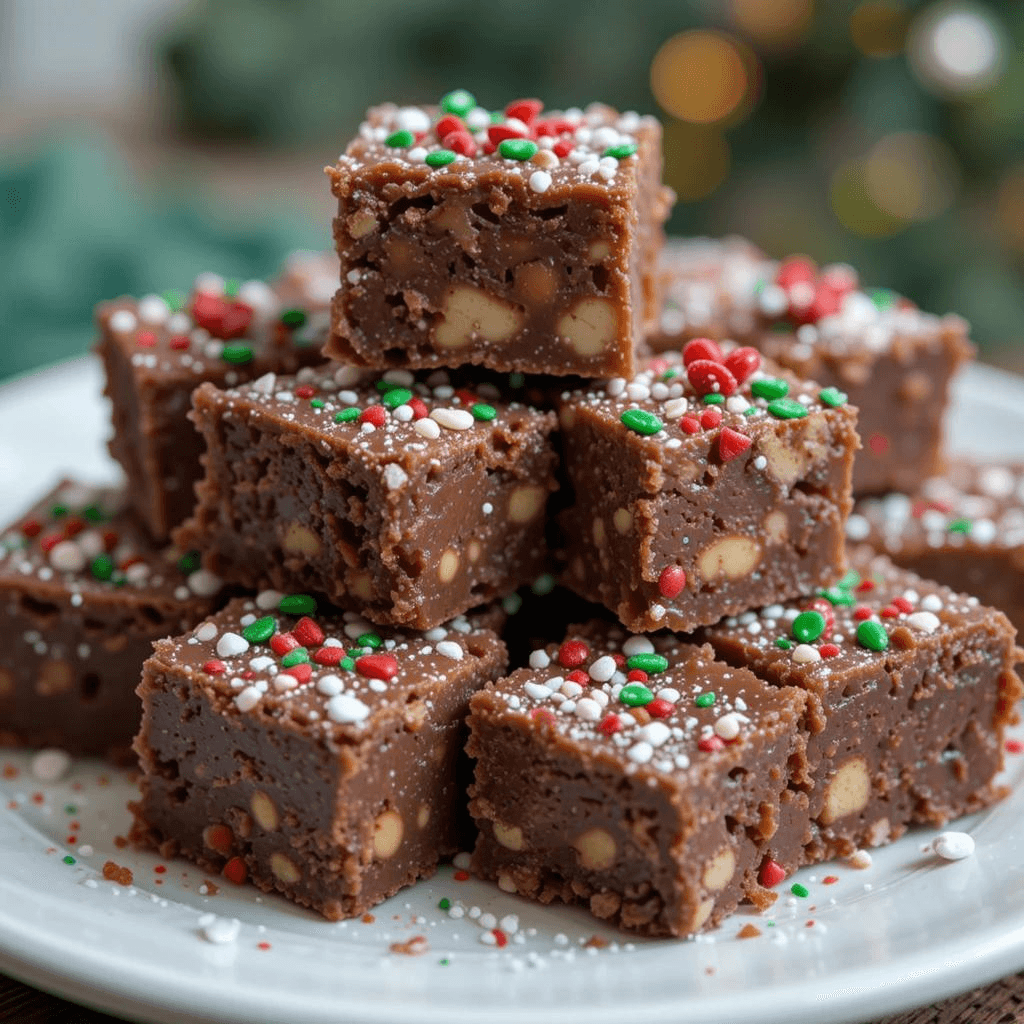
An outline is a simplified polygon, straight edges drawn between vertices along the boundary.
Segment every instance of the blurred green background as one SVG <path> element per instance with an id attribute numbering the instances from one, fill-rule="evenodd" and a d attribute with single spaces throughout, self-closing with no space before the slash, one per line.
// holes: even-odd
<path id="1" fill-rule="evenodd" d="M 328 247 L 331 206 L 321 168 L 338 154 L 366 106 L 383 99 L 430 102 L 455 85 L 469 88 L 489 107 L 534 94 L 551 106 L 582 104 L 592 99 L 659 114 L 665 122 L 666 177 L 681 198 L 669 227 L 680 234 L 746 234 L 776 256 L 795 251 L 856 264 L 867 284 L 893 286 L 933 312 L 962 312 L 988 358 L 1024 367 L 1024 3 L 947 0 L 679 0 L 642 3 L 437 0 L 6 0 L 0 14 L 0 376 L 82 352 L 90 343 L 92 306 L 102 298 L 182 286 L 206 268 L 234 277 L 271 274 L 291 247 Z"/>

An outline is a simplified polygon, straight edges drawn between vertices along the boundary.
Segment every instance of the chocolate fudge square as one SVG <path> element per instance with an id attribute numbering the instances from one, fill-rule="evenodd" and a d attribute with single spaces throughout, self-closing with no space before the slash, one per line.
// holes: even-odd
<path id="1" fill-rule="evenodd" d="M 936 316 L 917 309 L 910 301 L 886 289 L 863 289 L 853 268 L 842 264 L 818 267 L 802 256 L 774 262 L 740 240 L 728 239 L 718 243 L 718 277 L 714 275 L 714 242 L 667 244 L 662 260 L 662 283 L 666 297 L 659 330 L 648 339 L 655 350 L 676 349 L 695 335 L 750 344 L 800 377 L 843 390 L 859 412 L 859 429 L 864 445 L 854 465 L 853 488 L 858 495 L 915 487 L 941 467 L 942 426 L 952 377 L 973 352 L 966 322 L 956 315 Z"/>
<path id="2" fill-rule="evenodd" d="M 853 556 L 854 570 L 839 584 L 810 599 L 774 605 L 744 614 L 696 633 L 728 663 L 746 668 L 774 685 L 798 687 L 806 691 L 807 779 L 795 784 L 807 794 L 810 824 L 802 850 L 786 845 L 796 830 L 780 830 L 771 852 L 774 859 L 788 869 L 894 840 L 912 824 L 938 825 L 987 805 L 1001 793 L 992 780 L 1003 764 L 1004 727 L 1016 720 L 1015 705 L 1023 690 L 1013 667 L 1021 652 L 1016 649 L 1014 629 L 1002 613 L 893 565 L 888 559 L 860 551 Z"/>
<path id="3" fill-rule="evenodd" d="M 852 544 L 864 542 L 890 557 L 895 563 L 952 588 L 976 596 L 982 603 L 1004 611 L 1019 633 L 1024 634 L 1024 463 L 984 464 L 960 458 L 948 466 L 943 475 L 927 479 L 914 494 L 893 494 L 859 500 L 847 523 L 847 540 Z"/>
<path id="4" fill-rule="evenodd" d="M 603 603 L 632 631 L 686 631 L 758 605 L 807 593 L 837 580 L 845 568 L 844 525 L 851 506 L 850 474 L 858 442 L 855 413 L 841 392 L 805 382 L 761 359 L 752 348 L 735 349 L 724 355 L 712 342 L 693 341 L 680 353 L 653 358 L 632 379 L 615 378 L 562 394 L 560 412 L 567 476 L 573 492 L 573 505 L 562 514 L 568 561 L 564 582 L 584 598 Z"/>
<path id="5" fill-rule="evenodd" d="M 227 387 L 272 371 L 286 373 L 322 361 L 321 352 L 328 329 L 327 305 L 336 287 L 336 260 L 328 254 L 300 253 L 288 262 L 280 279 L 270 285 L 257 280 L 235 285 L 214 274 L 199 275 L 188 297 L 173 293 L 121 299 L 99 305 L 96 318 L 100 333 L 97 349 L 105 364 L 107 397 L 112 401 L 114 432 L 108 447 L 127 475 L 131 500 L 154 538 L 163 541 L 194 507 L 194 484 L 201 475 L 202 440 L 187 419 L 191 393 L 203 380 Z"/>
<path id="6" fill-rule="evenodd" d="M 309 596 L 262 592 L 253 599 L 237 599 L 185 636 L 160 640 L 146 665 L 139 691 L 145 713 L 136 745 L 143 774 L 132 839 L 165 857 L 182 856 L 237 883 L 245 879 L 335 920 L 358 914 L 435 869 L 439 861 L 462 849 L 468 767 L 462 764 L 469 695 L 505 671 L 505 648 L 489 623 L 499 623 L 494 614 L 458 619 L 423 634 L 379 629 L 353 613 L 319 610 Z"/>
<path id="7" fill-rule="evenodd" d="M 655 272 L 672 193 L 661 185 L 661 126 L 653 119 L 595 104 L 583 110 L 545 111 L 538 100 L 517 101 L 494 113 L 477 106 L 470 95 L 459 89 L 443 98 L 439 107 L 399 107 L 389 103 L 369 110 L 356 138 L 327 172 L 339 204 L 334 233 L 343 282 L 332 306 L 332 332 L 326 354 L 348 363 L 379 368 L 477 365 L 503 371 L 592 376 L 634 372 L 634 355 L 657 312 Z"/>
<path id="8" fill-rule="evenodd" d="M 316 592 L 375 621 L 426 629 L 537 578 L 546 570 L 545 504 L 555 485 L 556 456 L 551 440 L 557 415 L 505 400 L 493 384 L 454 387 L 444 370 L 417 378 L 407 370 L 380 372 L 328 366 L 289 378 L 268 377 L 226 392 L 204 384 L 195 394 L 194 420 L 206 441 L 206 477 L 198 486 L 196 514 L 176 534 L 179 543 L 199 549 L 209 570 L 245 587 Z"/>
<path id="9" fill-rule="evenodd" d="M 565 640 L 534 652 L 527 667 L 475 694 L 471 701 L 469 754 L 477 759 L 469 809 L 481 831 L 473 856 L 473 870 L 505 890 L 548 903 L 556 900 L 583 905 L 598 917 L 637 934 L 685 936 L 715 925 L 748 896 L 767 904 L 772 898 L 757 882 L 762 857 L 780 822 L 779 803 L 793 771 L 800 772 L 805 744 L 797 726 L 804 712 L 805 695 L 800 689 L 769 686 L 744 669 L 733 669 L 715 659 L 712 650 L 668 635 L 631 636 L 616 625 L 593 623 L 571 630 Z"/>
<path id="10" fill-rule="evenodd" d="M 152 652 L 151 641 L 189 628 L 215 609 L 221 582 L 199 567 L 195 556 L 154 545 L 126 505 L 123 492 L 64 481 L 0 536 L 0 634 L 0 746 L 59 747 L 75 755 L 100 755 L 125 764 L 132 760 L 131 745 L 142 711 L 135 692 L 143 662 Z"/>

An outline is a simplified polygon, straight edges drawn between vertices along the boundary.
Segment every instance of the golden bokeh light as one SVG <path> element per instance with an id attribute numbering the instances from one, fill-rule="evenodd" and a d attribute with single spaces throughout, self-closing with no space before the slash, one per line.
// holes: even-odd
<path id="1" fill-rule="evenodd" d="M 1024 164 L 1019 164 L 1008 172 L 1001 182 L 997 195 L 998 229 L 1006 244 L 1018 252 L 1024 252 Z"/>
<path id="2" fill-rule="evenodd" d="M 731 156 L 728 142 L 717 128 L 693 125 L 677 120 L 670 120 L 665 123 L 663 143 L 666 183 L 673 188 L 680 202 L 700 200 L 710 195 L 726 178 L 730 170 Z"/>
<path id="3" fill-rule="evenodd" d="M 652 91 L 659 104 L 667 113 L 692 124 L 707 125 L 737 119 L 749 110 L 749 104 L 743 103 L 752 95 L 754 82 L 749 69 L 750 57 L 743 52 L 739 42 L 722 33 L 706 30 L 689 30 L 673 36 L 662 45 L 653 61 L 650 74 Z"/>
<path id="4" fill-rule="evenodd" d="M 729 0 L 728 4 L 733 24 L 756 43 L 769 50 L 783 50 L 794 46 L 800 42 L 806 34 L 814 13 L 814 0 L 739 0 Z"/>
<path id="5" fill-rule="evenodd" d="M 961 177 L 954 157 L 948 146 L 939 139 L 923 133 L 910 132 L 887 135 L 872 148 L 863 165 L 865 187 L 871 199 L 879 209 L 897 219 L 908 221 L 921 221 L 933 218 L 947 209 L 954 198 Z"/>
<path id="6" fill-rule="evenodd" d="M 864 164 L 860 161 L 849 161 L 841 166 L 833 175 L 830 192 L 831 206 L 836 217 L 843 226 L 856 235 L 868 238 L 879 238 L 890 237 L 898 233 L 905 227 L 907 222 L 893 216 L 878 207 L 867 190 Z"/>
<path id="7" fill-rule="evenodd" d="M 855 46 L 866 55 L 872 57 L 890 57 L 902 52 L 909 24 L 907 14 L 900 5 L 882 0 L 868 0 L 857 7 L 851 15 L 849 26 L 851 38 Z"/>

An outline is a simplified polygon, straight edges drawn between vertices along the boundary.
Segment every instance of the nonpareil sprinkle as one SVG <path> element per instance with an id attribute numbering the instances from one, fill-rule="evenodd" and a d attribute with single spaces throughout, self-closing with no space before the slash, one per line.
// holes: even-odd
<path id="1" fill-rule="evenodd" d="M 789 385 L 784 379 L 766 378 L 751 382 L 751 392 L 756 397 L 769 400 L 774 400 L 785 398 L 789 392 Z"/>
<path id="2" fill-rule="evenodd" d="M 799 402 L 788 398 L 780 398 L 769 402 L 767 407 L 769 412 L 774 416 L 781 419 L 794 419 L 806 417 L 808 413 L 807 409 Z"/>
<path id="3" fill-rule="evenodd" d="M 648 673 L 657 673 L 664 672 L 668 667 L 669 663 L 667 658 L 656 653 L 651 652 L 634 654 L 627 659 L 627 669 L 639 669 Z"/>
<path id="4" fill-rule="evenodd" d="M 695 699 L 695 703 L 698 707 L 705 708 L 713 706 L 716 700 L 716 694 L 711 691 L 707 691 L 698 695 Z"/>
<path id="5" fill-rule="evenodd" d="M 311 596 L 303 594 L 285 595 L 280 602 L 278 608 L 283 614 L 296 615 L 311 615 L 315 613 L 317 608 L 316 600 Z"/>
<path id="6" fill-rule="evenodd" d="M 800 898 L 805 898 L 809 896 L 809 891 L 806 887 L 799 883 L 794 883 L 791 887 L 791 893 Z"/>
<path id="7" fill-rule="evenodd" d="M 639 409 L 629 409 L 621 414 L 620 420 L 628 429 L 645 436 L 656 434 L 663 429 L 663 423 L 655 414 Z"/>
<path id="8" fill-rule="evenodd" d="M 355 407 L 350 407 L 336 413 L 334 419 L 336 423 L 352 422 L 358 419 L 360 415 L 360 410 Z"/>
<path id="9" fill-rule="evenodd" d="M 881 623 L 871 620 L 865 620 L 858 625 L 856 635 L 858 643 L 864 647 L 877 652 L 885 651 L 889 645 L 889 639 L 885 629 Z"/>

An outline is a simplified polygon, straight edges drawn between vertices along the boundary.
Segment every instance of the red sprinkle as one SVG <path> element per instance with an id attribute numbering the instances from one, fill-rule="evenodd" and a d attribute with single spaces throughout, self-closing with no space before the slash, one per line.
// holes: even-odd
<path id="1" fill-rule="evenodd" d="M 269 642 L 272 649 L 277 655 L 281 656 L 302 646 L 302 645 L 291 632 L 280 634 L 276 634 L 272 636 Z"/>
<path id="2" fill-rule="evenodd" d="M 370 406 L 362 411 L 358 419 L 360 423 L 370 423 L 374 426 L 379 428 L 384 426 L 387 420 L 387 410 L 380 404 Z"/>
<path id="3" fill-rule="evenodd" d="M 607 736 L 614 734 L 622 730 L 622 724 L 620 719 L 615 713 L 608 713 L 602 720 L 598 726 L 598 731 Z"/>
<path id="4" fill-rule="evenodd" d="M 751 448 L 751 438 L 728 427 L 723 427 L 719 436 L 718 443 L 719 455 L 723 462 L 728 462 L 738 457 Z"/>
<path id="5" fill-rule="evenodd" d="M 165 865 L 159 864 L 153 868 L 155 873 L 160 874 L 165 873 L 167 869 Z"/>
<path id="6" fill-rule="evenodd" d="M 188 350 L 190 346 L 190 339 L 184 335 L 174 335 L 169 340 L 169 346 L 171 350 L 180 351 Z"/>
<path id="7" fill-rule="evenodd" d="M 590 684 L 590 676 L 584 671 L 579 669 L 575 669 L 568 673 L 566 677 L 567 680 L 585 686 Z"/>
<path id="8" fill-rule="evenodd" d="M 627 658 L 621 653 L 616 652 L 611 655 L 612 658 L 618 668 L 622 668 L 626 664 Z"/>
<path id="9" fill-rule="evenodd" d="M 720 409 L 713 406 L 703 411 L 700 416 L 700 425 L 706 429 L 714 429 L 720 425 L 723 415 Z"/>
<path id="10" fill-rule="evenodd" d="M 914 606 L 912 602 L 904 597 L 900 596 L 893 599 L 890 604 L 904 614 L 909 614 L 913 612 Z"/>
<path id="11" fill-rule="evenodd" d="M 308 663 L 300 663 L 296 665 L 280 670 L 282 675 L 289 675 L 296 679 L 300 684 L 304 684 L 310 680 L 312 675 L 312 666 Z"/>
<path id="12" fill-rule="evenodd" d="M 492 933 L 495 939 L 495 945 L 499 948 L 505 947 L 508 943 L 508 939 L 505 933 L 500 929 L 494 928 L 496 929 L 492 929 Z"/>
<path id="13" fill-rule="evenodd" d="M 865 605 L 858 605 L 853 612 L 853 618 L 858 621 L 863 621 L 870 618 L 873 613 L 871 608 Z"/>
<path id="14" fill-rule="evenodd" d="M 493 125 L 488 128 L 488 137 L 491 143 L 497 146 L 501 142 L 510 139 L 515 139 L 524 138 L 526 133 L 519 129 L 503 124 Z"/>
<path id="15" fill-rule="evenodd" d="M 323 643 L 325 636 L 323 631 L 316 622 L 307 616 L 303 616 L 290 632 L 299 642 L 301 646 L 308 647 L 318 646 Z"/>
<path id="16" fill-rule="evenodd" d="M 816 267 L 813 261 L 804 256 L 792 256 L 782 261 L 776 277 L 776 284 L 786 289 L 797 283 L 812 283 L 816 276 Z"/>
<path id="17" fill-rule="evenodd" d="M 262 941 L 257 944 L 257 949 L 264 951 L 268 951 L 272 948 L 271 943 L 266 941 Z"/>
<path id="18" fill-rule="evenodd" d="M 725 743 L 722 738 L 716 735 L 711 735 L 702 738 L 698 742 L 698 749 L 703 752 L 716 752 L 724 749 Z"/>
<path id="19" fill-rule="evenodd" d="M 413 421 L 428 417 L 428 409 L 424 402 L 419 397 L 413 397 L 406 403 L 413 411 Z"/>
<path id="20" fill-rule="evenodd" d="M 578 667 L 586 661 L 590 654 L 589 647 L 584 642 L 577 640 L 567 640 L 559 647 L 558 660 L 563 667 L 570 668 Z"/>
<path id="21" fill-rule="evenodd" d="M 833 643 L 826 643 L 819 648 L 819 652 L 822 658 L 831 658 L 839 655 L 840 651 L 839 646 Z"/>
<path id="22" fill-rule="evenodd" d="M 1011 754 L 1019 754 L 1024 752 L 1024 742 L 1017 739 L 1010 739 L 1006 741 L 1005 746 L 1006 751 Z"/>
<path id="23" fill-rule="evenodd" d="M 868 446 L 872 453 L 878 455 L 882 455 L 889 449 L 890 443 L 888 438 L 884 435 L 880 433 L 874 433 L 868 440 Z"/>
<path id="24" fill-rule="evenodd" d="M 24 536 L 28 538 L 33 538 L 39 535 L 42 529 L 42 524 L 37 520 L 31 519 L 25 521 L 22 525 L 21 529 Z"/>
<path id="25" fill-rule="evenodd" d="M 206 330 L 215 338 L 229 340 L 243 336 L 251 323 L 253 312 L 249 305 L 236 301 L 230 301 L 221 296 L 203 293 L 196 295 L 190 312 L 196 325 Z"/>
<path id="26" fill-rule="evenodd" d="M 229 881 L 235 884 L 241 885 L 245 882 L 247 875 L 247 870 L 244 862 L 241 857 L 236 856 L 229 859 L 222 870 L 222 875 Z"/>
<path id="27" fill-rule="evenodd" d="M 575 126 L 568 119 L 556 117 L 542 118 L 531 126 L 537 138 L 544 136 L 555 138 L 562 134 L 574 132 Z"/>
<path id="28" fill-rule="evenodd" d="M 786 873 L 782 866 L 773 860 L 769 859 L 764 862 L 759 875 L 759 881 L 762 886 L 766 888 L 772 888 L 781 883 L 786 877 Z"/>
<path id="29" fill-rule="evenodd" d="M 723 363 L 724 359 L 722 351 L 716 342 L 707 338 L 697 338 L 690 341 L 684 346 L 682 351 L 684 366 L 689 367 L 693 362 L 705 360 L 717 363 Z"/>
<path id="30" fill-rule="evenodd" d="M 863 580 L 857 585 L 856 590 L 858 592 L 869 592 L 875 589 L 876 585 L 873 580 Z"/>
<path id="31" fill-rule="evenodd" d="M 384 680 L 392 678 L 398 672 L 398 664 L 395 658 L 390 654 L 372 654 L 360 656 L 356 659 L 355 666 L 358 673 L 366 677 Z"/>
<path id="32" fill-rule="evenodd" d="M 641 669 L 631 669 L 627 675 L 627 682 L 635 682 L 646 683 L 649 677 L 647 672 Z"/>
<path id="33" fill-rule="evenodd" d="M 742 347 L 732 351 L 725 357 L 724 364 L 735 377 L 737 384 L 741 384 L 751 376 L 761 365 L 761 355 L 756 349 L 749 347 Z"/>
<path id="34" fill-rule="evenodd" d="M 225 856 L 230 854 L 233 844 L 233 833 L 228 826 L 221 824 L 208 826 L 203 833 L 203 841 L 206 846 Z"/>
<path id="35" fill-rule="evenodd" d="M 690 363 L 687 370 L 689 381 L 700 396 L 714 393 L 726 396 L 730 395 L 734 392 L 737 385 L 736 379 L 732 373 L 724 364 L 707 359 L 699 359 Z"/>
<path id="36" fill-rule="evenodd" d="M 218 675 L 227 672 L 227 667 L 225 663 L 218 659 L 212 659 L 205 662 L 203 666 L 203 672 L 209 675 Z"/>
<path id="37" fill-rule="evenodd" d="M 566 157 L 575 148 L 573 142 L 569 140 L 560 140 L 552 146 L 552 151 L 558 156 L 562 158 Z"/>
<path id="38" fill-rule="evenodd" d="M 339 664 L 344 657 L 346 653 L 343 647 L 337 646 L 325 646 L 316 651 L 312 656 L 312 660 L 317 664 L 324 666 L 333 666 Z"/>
<path id="39" fill-rule="evenodd" d="M 551 727 L 555 727 L 556 721 L 554 714 L 548 708 L 535 708 L 530 714 L 530 718 L 534 721 L 544 724 Z"/>
<path id="40" fill-rule="evenodd" d="M 543 109 L 544 103 L 537 99 L 530 98 L 517 100 L 509 103 L 505 108 L 505 117 L 515 118 L 529 125 L 537 118 Z"/>
<path id="41" fill-rule="evenodd" d="M 826 875 L 822 880 L 822 884 L 827 885 L 831 885 L 836 883 L 839 881 L 839 877 L 834 875 Z"/>
<path id="42" fill-rule="evenodd" d="M 313 386 L 306 383 L 295 388 L 294 393 L 299 399 L 309 399 L 315 396 L 316 392 L 316 388 Z"/>
<path id="43" fill-rule="evenodd" d="M 453 114 L 446 114 L 437 123 L 435 127 L 436 137 L 447 146 L 446 137 L 453 133 L 462 132 L 466 132 L 466 125 L 459 117 Z"/>
<path id="44" fill-rule="evenodd" d="M 457 131 L 451 133 L 444 137 L 443 141 L 443 145 L 454 152 L 470 158 L 475 156 L 478 148 L 476 143 L 471 134 L 467 131 Z"/>
<path id="45" fill-rule="evenodd" d="M 695 434 L 699 432 L 701 428 L 700 422 L 695 416 L 687 414 L 682 417 L 680 421 L 680 426 L 684 433 Z"/>
<path id="46" fill-rule="evenodd" d="M 676 598 L 686 586 L 687 578 L 685 570 L 677 565 L 670 565 L 665 567 L 659 575 L 658 588 L 660 595 L 670 600 Z"/>
<path id="47" fill-rule="evenodd" d="M 808 605 L 808 609 L 819 612 L 825 620 L 825 627 L 821 635 L 822 638 L 827 640 L 831 635 L 833 631 L 835 623 L 835 618 L 834 609 L 831 603 L 825 597 L 819 597 L 812 600 Z"/>
<path id="48" fill-rule="evenodd" d="M 656 698 L 645 706 L 645 710 L 654 718 L 667 718 L 671 716 L 675 706 L 670 702 L 661 698 Z"/>
<path id="49" fill-rule="evenodd" d="M 140 331 L 136 336 L 136 344 L 140 347 L 154 347 L 157 340 L 155 333 L 151 331 Z"/>
<path id="50" fill-rule="evenodd" d="M 883 608 L 880 612 L 880 618 L 897 618 L 900 613 L 898 609 L 890 605 Z"/>
<path id="51" fill-rule="evenodd" d="M 455 871 L 453 875 L 454 880 L 461 882 L 468 881 L 470 877 L 469 872 L 461 869 Z"/>
<path id="52" fill-rule="evenodd" d="M 43 537 L 39 540 L 40 549 L 45 553 L 47 553 L 59 543 L 60 543 L 63 538 L 61 534 L 50 534 Z"/>

